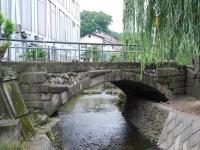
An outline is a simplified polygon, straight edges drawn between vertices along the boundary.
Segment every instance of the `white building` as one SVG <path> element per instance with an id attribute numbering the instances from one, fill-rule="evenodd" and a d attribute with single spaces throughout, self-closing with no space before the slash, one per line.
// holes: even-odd
<path id="1" fill-rule="evenodd" d="M 96 32 L 84 35 L 85 36 L 81 37 L 81 43 L 85 43 L 100 44 L 105 44 L 107 45 L 99 46 L 97 47 L 102 51 L 103 49 L 104 55 L 104 59 L 106 60 L 110 59 L 110 58 L 114 53 L 116 54 L 120 53 L 121 50 L 122 52 L 122 47 L 115 45 L 116 44 L 120 44 L 119 40 L 114 37 L 111 36 L 106 33 L 98 31 L 96 31 Z M 82 49 L 83 50 L 87 50 L 87 48 L 93 46 L 88 44 L 86 48 L 83 44 Z M 82 54 L 84 53 L 83 51 Z"/>
<path id="2" fill-rule="evenodd" d="M 80 38 L 80 13 L 79 0 L 0 0 L 0 8 L 3 13 L 6 17 L 11 19 L 15 24 L 16 28 L 16 32 L 13 36 L 13 38 L 21 39 L 25 38 L 31 40 L 57 41 L 68 42 L 79 42 Z M 66 59 L 67 52 L 58 52 L 61 53 L 57 59 L 57 60 L 61 60 L 65 61 Z M 16 59 L 16 54 L 11 53 L 13 54 L 12 59 Z M 59 47 L 65 48 L 69 46 L 63 45 L 64 46 L 59 45 Z M 70 46 L 71 49 L 75 48 L 75 46 Z M 71 57 L 75 54 L 70 53 Z M 51 46 L 53 45 L 48 45 Z M 72 59 L 74 58 L 69 58 Z"/>

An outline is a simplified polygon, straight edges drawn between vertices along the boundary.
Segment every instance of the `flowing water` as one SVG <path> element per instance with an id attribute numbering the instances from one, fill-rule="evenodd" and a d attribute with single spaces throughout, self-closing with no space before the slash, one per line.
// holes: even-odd
<path id="1" fill-rule="evenodd" d="M 61 121 L 63 136 L 64 150 L 141 150 L 154 149 L 150 143 L 132 127 L 127 123 L 123 116 L 121 112 L 116 105 L 118 98 L 117 96 L 113 96 L 102 93 L 103 94 L 89 95 L 81 95 L 73 99 L 65 106 L 61 108 L 59 113 Z"/>

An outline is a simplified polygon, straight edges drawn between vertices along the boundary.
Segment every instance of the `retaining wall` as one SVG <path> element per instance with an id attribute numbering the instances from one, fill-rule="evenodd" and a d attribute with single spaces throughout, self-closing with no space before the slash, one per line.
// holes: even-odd
<path id="1" fill-rule="evenodd" d="M 151 102 L 143 101 L 138 101 L 137 104 L 130 104 L 129 102 L 129 107 L 133 107 L 133 108 L 128 110 L 128 115 L 126 111 L 127 116 L 130 121 L 132 125 L 136 126 L 139 130 L 139 131 L 150 139 L 155 142 L 157 142 L 158 147 L 165 150 L 199 150 L 200 148 L 200 117 L 186 113 L 181 112 L 165 106 L 161 104 Z"/>

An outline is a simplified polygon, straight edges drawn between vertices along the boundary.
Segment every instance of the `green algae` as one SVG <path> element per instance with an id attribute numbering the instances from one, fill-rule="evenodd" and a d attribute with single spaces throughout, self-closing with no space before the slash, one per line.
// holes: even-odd
<path id="1" fill-rule="evenodd" d="M 21 94 L 18 86 L 16 82 L 17 81 L 13 81 L 15 80 L 11 81 L 3 82 L 2 85 L 4 91 L 7 99 L 6 99 L 9 104 L 9 106 L 13 114 L 12 114 L 14 118 L 19 118 L 22 128 L 22 136 L 25 138 L 23 139 L 27 139 L 31 136 L 35 134 L 35 131 L 31 120 L 28 116 L 28 111 L 24 102 L 23 98 Z"/>
<path id="2" fill-rule="evenodd" d="M 13 110 L 13 114 L 15 118 L 17 118 L 21 116 L 23 116 L 23 115 L 28 113 L 28 111 L 24 102 L 18 86 L 17 87 L 16 81 L 10 81 L 2 83 L 3 88 L 5 92 L 6 96 L 12 110 Z"/>
<path id="3" fill-rule="evenodd" d="M 29 138 L 35 134 L 36 132 L 33 126 L 31 119 L 30 120 L 29 116 L 26 115 L 26 116 L 21 117 L 20 120 L 22 127 L 23 131 L 22 129 L 22 134 L 25 140 L 29 139 Z"/>

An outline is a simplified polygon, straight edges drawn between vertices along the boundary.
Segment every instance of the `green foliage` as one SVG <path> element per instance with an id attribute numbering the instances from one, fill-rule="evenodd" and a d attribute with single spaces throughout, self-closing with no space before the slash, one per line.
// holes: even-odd
<path id="1" fill-rule="evenodd" d="M 1 11 L 0 14 L 0 30 L 4 22 L 4 17 Z"/>
<path id="2" fill-rule="evenodd" d="M 114 52 L 111 56 L 110 60 L 108 61 L 111 62 L 116 62 L 120 61 L 120 57 L 119 54 L 115 53 Z"/>
<path id="3" fill-rule="evenodd" d="M 19 141 L 21 142 L 16 142 L 4 143 L 0 143 L 0 150 L 26 150 L 27 148 L 27 144 L 24 142 L 23 142 Z"/>
<path id="4" fill-rule="evenodd" d="M 7 40 L 5 43 L 4 41 L 2 45 L 0 45 L 0 58 L 3 57 L 4 54 L 7 48 L 8 48 L 10 44 Z"/>
<path id="5" fill-rule="evenodd" d="M 61 138 L 59 134 L 60 133 L 54 133 L 50 131 L 49 130 L 46 134 L 50 140 L 53 146 L 57 148 L 55 149 L 62 150 L 63 149 L 62 144 L 63 146 Z"/>
<path id="6" fill-rule="evenodd" d="M 5 20 L 4 26 L 3 31 L 4 29 L 4 35 L 6 39 L 9 39 L 12 34 L 13 34 L 14 30 L 14 26 L 11 20 L 7 19 L 8 20 Z"/>
<path id="7" fill-rule="evenodd" d="M 3 15 L 1 11 L 0 14 L 0 33 L 1 31 L 2 26 L 4 26 L 3 28 L 5 39 L 6 37 L 6 41 L 1 44 L 0 49 L 0 61 L 3 57 L 5 52 L 10 45 L 10 36 L 13 34 L 14 30 L 14 26 L 11 20 L 7 19 L 5 20 Z"/>
<path id="8" fill-rule="evenodd" d="M 104 13 L 100 11 L 101 12 L 89 11 L 82 11 L 81 14 L 81 34 L 82 36 L 89 33 L 95 32 L 97 30 L 105 32 L 108 32 L 109 31 L 108 27 L 112 22 L 112 18 L 111 16 Z"/>
<path id="9" fill-rule="evenodd" d="M 92 47 L 88 47 L 85 51 L 83 55 L 84 61 L 91 61 L 89 60 L 94 61 L 98 61 L 96 62 L 100 61 L 101 57 L 101 53 L 100 48 L 99 46 L 90 46 Z"/>
<path id="10" fill-rule="evenodd" d="M 154 0 L 124 0 L 124 5 L 125 5 L 123 21 L 125 34 L 124 35 L 124 44 L 130 45 L 135 42 L 141 44 L 143 47 L 144 54 L 140 55 L 140 61 L 143 66 L 153 63 L 160 63 L 166 61 L 171 61 L 176 62 L 180 64 L 188 64 L 193 57 L 199 55 L 200 51 L 200 0 L 168 0 L 164 1 Z"/>
<path id="11" fill-rule="evenodd" d="M 30 59 L 28 60 L 34 60 L 32 61 L 39 60 L 45 60 L 47 54 L 46 53 L 42 48 L 29 48 L 27 51 L 26 58 Z"/>
<path id="12" fill-rule="evenodd" d="M 0 114 L 0 120 L 3 120 L 4 118 L 4 114 Z"/>

